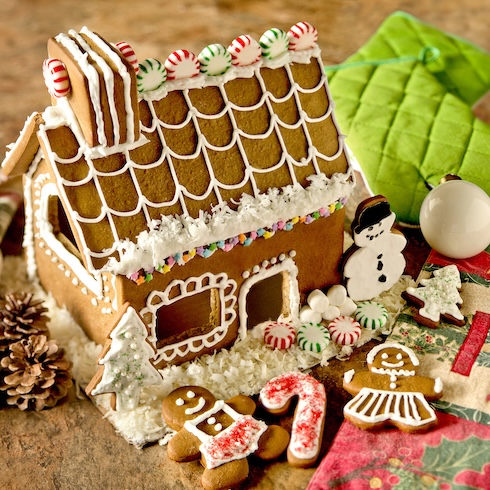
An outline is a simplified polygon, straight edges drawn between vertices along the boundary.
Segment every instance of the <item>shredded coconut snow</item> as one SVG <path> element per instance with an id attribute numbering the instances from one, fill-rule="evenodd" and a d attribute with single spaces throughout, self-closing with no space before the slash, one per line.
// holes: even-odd
<path id="1" fill-rule="evenodd" d="M 320 354 L 304 352 L 296 345 L 285 351 L 269 349 L 263 341 L 264 323 L 251 330 L 246 338 L 239 341 L 232 347 L 178 366 L 170 366 L 160 371 L 162 378 L 161 384 L 142 388 L 139 407 L 123 412 L 113 411 L 110 407 L 110 395 L 98 395 L 92 400 L 113 425 L 118 433 L 137 448 L 154 441 L 167 442 L 173 431 L 164 425 L 161 415 L 161 403 L 164 397 L 177 387 L 188 384 L 204 386 L 214 393 L 217 398 L 226 399 L 241 393 L 247 395 L 256 395 L 268 380 L 282 373 L 290 371 L 307 371 L 317 365 L 327 366 L 329 360 L 335 357 L 342 358 L 351 354 L 352 348 L 339 348 L 332 343 Z M 65 308 L 58 308 L 51 296 L 27 279 L 25 260 L 19 257 L 6 256 L 4 263 L 2 279 L 0 283 L 0 294 L 12 292 L 33 291 L 39 299 L 44 299 L 50 319 L 49 326 L 51 334 L 65 350 L 67 357 L 73 364 L 72 372 L 80 395 L 82 390 L 97 372 L 97 359 L 102 347 L 90 341 Z M 415 282 L 408 276 L 403 276 L 391 290 L 374 299 L 384 304 L 389 313 L 387 329 L 391 328 L 397 315 L 405 304 L 400 293 Z M 355 347 L 362 345 L 376 336 L 365 330 Z"/>

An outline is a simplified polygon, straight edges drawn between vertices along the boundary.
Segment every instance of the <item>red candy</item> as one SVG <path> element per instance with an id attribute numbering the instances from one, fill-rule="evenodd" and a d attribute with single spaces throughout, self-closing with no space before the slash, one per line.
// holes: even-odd
<path id="1" fill-rule="evenodd" d="M 294 342 L 296 337 L 296 333 L 294 328 L 291 324 L 276 322 L 271 322 L 267 324 L 264 330 L 264 342 L 270 347 L 274 349 L 279 349 L 284 350 L 290 348 Z"/>
<path id="2" fill-rule="evenodd" d="M 359 323 L 351 317 L 345 316 L 340 316 L 331 322 L 327 327 L 332 340 L 339 345 L 348 346 L 353 345 L 359 338 L 361 334 L 361 328 Z"/>
<path id="3" fill-rule="evenodd" d="M 137 58 L 135 53 L 133 49 L 128 43 L 122 41 L 115 44 L 117 48 L 126 59 L 132 66 L 135 71 L 135 73 L 138 73 L 139 69 L 138 59 Z"/>
<path id="4" fill-rule="evenodd" d="M 55 58 L 47 58 L 43 64 L 43 72 L 44 80 L 49 92 L 53 97 L 60 98 L 65 96 L 71 91 L 70 83 L 67 71 L 65 65 L 59 60 Z"/>
<path id="5" fill-rule="evenodd" d="M 168 75 L 167 80 L 173 80 L 191 78 L 200 74 L 200 64 L 196 55 L 189 51 L 185 50 L 176 50 L 167 59 L 164 64 Z"/>

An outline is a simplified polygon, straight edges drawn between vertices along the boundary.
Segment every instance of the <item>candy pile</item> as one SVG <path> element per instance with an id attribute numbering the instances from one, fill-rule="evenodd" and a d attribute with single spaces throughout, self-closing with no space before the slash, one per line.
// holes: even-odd
<path id="1" fill-rule="evenodd" d="M 342 354 L 350 354 L 352 348 L 360 341 L 363 331 L 378 331 L 384 327 L 388 319 L 387 309 L 381 304 L 374 301 L 364 301 L 357 304 L 349 298 L 345 287 L 341 285 L 334 285 L 325 293 L 318 289 L 312 291 L 307 298 L 307 304 L 300 309 L 300 325 L 295 327 L 292 323 L 276 322 L 269 322 L 264 328 L 264 342 L 272 349 L 288 349 L 296 342 L 300 349 L 313 353 L 322 353 L 332 342 L 340 348 Z"/>

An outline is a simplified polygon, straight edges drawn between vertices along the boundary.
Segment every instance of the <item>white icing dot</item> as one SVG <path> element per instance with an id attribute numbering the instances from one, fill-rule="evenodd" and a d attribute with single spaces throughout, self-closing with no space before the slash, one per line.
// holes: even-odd
<path id="1" fill-rule="evenodd" d="M 277 263 L 277 259 L 278 258 L 274 257 L 272 259 L 271 257 L 270 263 L 273 265 Z"/>
<path id="2" fill-rule="evenodd" d="M 285 254 L 280 254 L 278 258 L 279 258 L 279 262 L 280 260 L 281 262 L 285 260 L 286 257 Z"/>
<path id="3" fill-rule="evenodd" d="M 98 304 L 98 303 L 96 298 L 92 298 L 91 300 L 91 304 L 94 306 L 97 306 Z"/>
<path id="4" fill-rule="evenodd" d="M 137 348 L 137 344 L 135 343 L 131 343 L 130 346 L 131 349 L 135 349 Z"/>
<path id="5" fill-rule="evenodd" d="M 265 268 L 269 265 L 269 261 L 268 260 L 264 260 L 262 263 L 262 267 Z"/>
<path id="6" fill-rule="evenodd" d="M 192 391 L 188 391 L 186 395 L 189 399 L 191 399 L 195 397 L 196 396 L 194 392 Z"/>
<path id="7" fill-rule="evenodd" d="M 258 265 L 257 265 L 253 267 L 252 272 L 255 274 L 259 272 L 260 268 Z"/>
<path id="8" fill-rule="evenodd" d="M 401 360 L 402 359 L 402 355 L 403 354 L 399 353 L 396 355 L 396 359 Z"/>
<path id="9" fill-rule="evenodd" d="M 221 426 L 223 425 L 219 423 L 215 425 L 214 428 L 215 430 L 219 432 L 220 431 L 221 431 L 223 427 Z"/>
<path id="10" fill-rule="evenodd" d="M 383 358 L 381 359 L 386 359 L 388 358 L 388 354 L 386 353 L 382 353 L 381 357 Z"/>
<path id="11" fill-rule="evenodd" d="M 210 417 L 207 421 L 208 424 L 211 425 L 215 424 L 216 423 L 216 419 L 214 417 Z"/>
<path id="12" fill-rule="evenodd" d="M 65 275 L 68 279 L 71 275 L 71 274 L 70 270 L 66 270 L 65 273 Z"/>
<path id="13" fill-rule="evenodd" d="M 138 354 L 136 354 L 133 356 L 135 360 L 141 359 L 139 358 L 142 357 Z"/>
<path id="14" fill-rule="evenodd" d="M 292 259 L 293 258 L 296 256 L 297 252 L 295 250 L 291 250 L 289 253 L 289 255 Z"/>
<path id="15" fill-rule="evenodd" d="M 390 387 L 391 389 L 395 389 L 397 387 L 396 383 L 390 383 Z"/>
<path id="16" fill-rule="evenodd" d="M 54 256 L 54 257 L 51 258 L 51 262 L 53 263 L 57 263 L 58 262 L 58 258 Z"/>
<path id="17" fill-rule="evenodd" d="M 184 400 L 182 398 L 178 398 L 175 403 L 176 403 L 177 406 L 183 406 L 184 404 Z"/>
<path id="18" fill-rule="evenodd" d="M 125 332 L 124 335 L 125 339 L 126 337 L 127 339 L 132 338 L 132 333 L 130 332 Z"/>
<path id="19" fill-rule="evenodd" d="M 79 284 L 79 282 L 77 278 L 75 276 L 72 280 L 72 284 L 75 286 L 78 286 Z"/>
<path id="20" fill-rule="evenodd" d="M 250 277 L 250 272 L 248 271 L 244 271 L 242 274 L 242 278 L 246 279 Z"/>

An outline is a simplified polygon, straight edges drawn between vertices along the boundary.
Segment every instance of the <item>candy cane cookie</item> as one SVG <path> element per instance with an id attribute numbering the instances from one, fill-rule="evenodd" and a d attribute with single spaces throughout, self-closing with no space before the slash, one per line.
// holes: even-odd
<path id="1" fill-rule="evenodd" d="M 306 468 L 313 465 L 316 461 L 320 452 L 326 413 L 326 394 L 324 385 L 309 375 L 298 372 L 287 372 L 272 379 L 260 391 L 259 400 L 265 409 L 272 414 L 283 415 L 288 411 L 293 398 L 297 396 L 298 401 L 294 415 L 290 441 L 287 453 L 288 462 L 293 466 Z"/>

